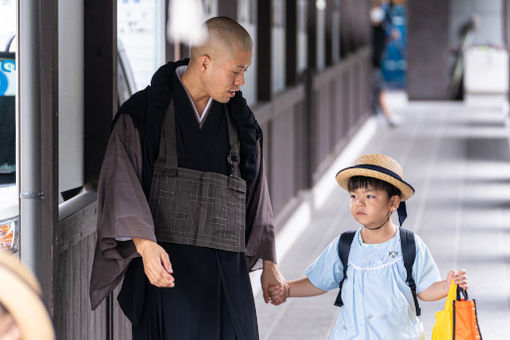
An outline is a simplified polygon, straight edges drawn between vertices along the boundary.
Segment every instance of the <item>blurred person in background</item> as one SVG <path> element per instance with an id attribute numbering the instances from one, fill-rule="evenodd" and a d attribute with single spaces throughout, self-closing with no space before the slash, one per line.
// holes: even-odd
<path id="1" fill-rule="evenodd" d="M 30 340 L 34 339 L 43 340 L 51 340 L 55 339 L 52 323 L 46 308 L 40 297 L 41 292 L 39 284 L 33 274 L 25 267 L 20 262 L 18 258 L 6 252 L 0 251 L 0 281 L 1 285 L 0 294 L 0 340 Z"/>
<path id="2" fill-rule="evenodd" d="M 370 10 L 370 20 L 372 27 L 372 80 L 372 111 L 375 116 L 382 117 L 389 127 L 394 127 L 398 125 L 398 121 L 394 116 L 389 107 L 387 102 L 385 85 L 381 67 L 388 40 L 400 38 L 400 32 L 396 29 L 391 29 L 391 20 L 390 11 L 392 4 L 391 0 L 388 6 L 383 6 L 384 2 L 380 0 L 374 0 Z"/>

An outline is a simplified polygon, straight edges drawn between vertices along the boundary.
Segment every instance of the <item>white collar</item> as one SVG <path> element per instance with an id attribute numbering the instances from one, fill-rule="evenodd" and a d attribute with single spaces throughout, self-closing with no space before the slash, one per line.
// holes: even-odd
<path id="1" fill-rule="evenodd" d="M 196 117 L 199 123 L 203 123 L 202 122 L 206 117 L 211 105 L 213 100 L 212 97 L 210 97 L 202 114 L 202 115 L 199 114 L 193 101 L 191 97 L 186 88 L 182 82 L 182 76 L 186 70 L 188 66 L 186 65 L 182 65 L 178 67 L 177 67 L 175 71 L 177 76 L 183 87 L 190 101 L 196 115 Z"/>

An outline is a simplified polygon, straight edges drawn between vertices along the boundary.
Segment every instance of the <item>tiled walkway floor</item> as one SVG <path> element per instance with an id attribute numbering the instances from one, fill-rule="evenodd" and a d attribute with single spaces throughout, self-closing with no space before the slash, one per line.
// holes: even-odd
<path id="1" fill-rule="evenodd" d="M 416 194 L 408 203 L 409 217 L 405 225 L 419 234 L 429 247 L 444 277 L 451 268 L 466 268 L 469 274 L 470 286 L 469 295 L 477 300 L 480 325 L 484 339 L 510 339 L 510 150 L 508 142 L 509 131 L 505 128 L 503 113 L 496 110 L 468 108 L 459 103 L 427 103 L 410 103 L 397 111 L 403 118 L 402 125 L 395 129 L 379 128 L 362 153 L 384 153 L 398 160 L 403 167 L 407 180 L 416 188 Z M 321 296 L 311 298 L 291 299 L 279 307 L 264 304 L 260 294 L 256 297 L 258 317 L 261 339 L 283 340 L 288 339 L 327 339 L 338 313 L 338 308 L 333 306 L 336 290 Z M 348 195 L 338 187 L 324 204 L 313 216 L 311 222 L 279 263 L 279 267 L 288 280 L 302 277 L 306 268 L 329 242 L 340 233 L 357 226 L 348 209 Z M 429 340 L 434 320 L 434 313 L 443 308 L 444 300 L 431 303 L 421 302 L 426 333 Z M 335 187 L 336 183 L 331 177 L 331 185 Z"/>

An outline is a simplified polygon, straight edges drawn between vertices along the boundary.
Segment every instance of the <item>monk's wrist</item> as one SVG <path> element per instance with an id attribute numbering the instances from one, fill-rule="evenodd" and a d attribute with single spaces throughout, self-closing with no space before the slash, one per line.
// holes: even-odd
<path id="1" fill-rule="evenodd" d="M 273 261 L 267 260 L 263 260 L 263 268 L 266 269 L 272 268 L 276 267 L 276 265 Z"/>
<path id="2" fill-rule="evenodd" d="M 144 250 L 153 243 L 154 243 L 154 241 L 146 239 L 138 238 L 134 238 L 131 240 L 133 240 L 135 247 L 137 251 L 140 255 L 143 255 Z"/>

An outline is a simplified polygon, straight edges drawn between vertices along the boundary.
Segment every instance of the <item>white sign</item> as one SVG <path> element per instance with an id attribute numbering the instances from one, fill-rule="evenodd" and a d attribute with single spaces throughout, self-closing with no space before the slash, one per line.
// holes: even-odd
<path id="1" fill-rule="evenodd" d="M 10 39 L 15 35 L 16 31 L 16 0 L 0 0 L 0 52 L 4 51 Z"/>
<path id="2" fill-rule="evenodd" d="M 164 1 L 160 0 L 118 0 L 117 15 L 117 22 L 118 38 L 121 42 L 126 52 L 130 66 L 133 71 L 137 90 L 143 89 L 150 84 L 151 77 L 157 68 L 164 62 L 163 57 L 163 52 L 165 47 L 163 33 L 164 29 L 162 25 L 164 21 Z"/>

